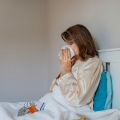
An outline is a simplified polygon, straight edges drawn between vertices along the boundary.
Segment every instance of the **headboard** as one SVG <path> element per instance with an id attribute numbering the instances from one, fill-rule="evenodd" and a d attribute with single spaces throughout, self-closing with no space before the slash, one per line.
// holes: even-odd
<path id="1" fill-rule="evenodd" d="M 112 80 L 113 90 L 113 95 L 112 108 L 120 109 L 120 48 L 113 48 L 115 49 L 110 49 L 98 50 L 98 53 L 99 57 L 103 63 L 104 67 L 104 70 L 109 72 L 111 76 Z"/>

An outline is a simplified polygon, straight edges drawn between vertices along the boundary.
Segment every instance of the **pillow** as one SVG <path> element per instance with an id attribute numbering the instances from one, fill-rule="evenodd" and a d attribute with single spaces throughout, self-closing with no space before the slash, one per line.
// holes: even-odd
<path id="1" fill-rule="evenodd" d="M 112 81 L 109 73 L 107 72 L 103 72 L 101 75 L 100 82 L 96 91 L 95 94 L 93 101 L 94 102 L 93 109 L 95 111 L 99 111 L 103 110 L 110 109 L 112 104 Z"/>
<path id="2" fill-rule="evenodd" d="M 113 96 L 112 85 L 112 80 L 110 75 L 107 71 L 106 73 L 107 81 L 107 97 L 106 102 L 104 108 L 105 109 L 111 109 L 112 107 L 112 100 Z"/>

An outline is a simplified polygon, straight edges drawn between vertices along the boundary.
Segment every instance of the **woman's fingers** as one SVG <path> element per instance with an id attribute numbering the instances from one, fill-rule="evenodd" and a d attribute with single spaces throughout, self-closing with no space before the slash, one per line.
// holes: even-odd
<path id="1" fill-rule="evenodd" d="M 70 53 L 69 49 L 62 49 L 61 52 L 61 57 L 60 62 L 62 69 L 62 71 L 70 71 L 71 69 L 71 62 Z"/>
<path id="2" fill-rule="evenodd" d="M 63 56 L 66 61 L 68 57 L 67 53 L 67 49 L 64 49 L 63 52 L 64 56 Z"/>
<path id="3" fill-rule="evenodd" d="M 66 60 L 71 59 L 70 49 L 68 48 L 64 49 L 62 49 L 61 52 L 61 58 Z"/>
<path id="4" fill-rule="evenodd" d="M 61 59 L 65 59 L 65 50 L 63 49 L 61 49 Z"/>
<path id="5" fill-rule="evenodd" d="M 62 60 L 64 56 L 64 52 L 62 48 L 61 53 L 60 55 L 61 57 Z"/>

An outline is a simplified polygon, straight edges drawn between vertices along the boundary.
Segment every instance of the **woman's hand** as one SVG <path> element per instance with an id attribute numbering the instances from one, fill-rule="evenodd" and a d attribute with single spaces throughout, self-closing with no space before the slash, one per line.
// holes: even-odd
<path id="1" fill-rule="evenodd" d="M 68 48 L 64 49 L 62 49 L 61 52 L 61 57 L 60 62 L 62 70 L 60 76 L 60 77 L 67 73 L 71 71 L 72 64 L 71 63 L 71 58 L 70 49 Z"/>

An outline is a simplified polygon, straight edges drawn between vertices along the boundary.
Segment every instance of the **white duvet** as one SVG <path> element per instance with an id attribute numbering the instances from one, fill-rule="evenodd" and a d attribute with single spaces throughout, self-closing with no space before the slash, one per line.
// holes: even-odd
<path id="1" fill-rule="evenodd" d="M 81 116 L 85 116 L 87 119 L 88 120 L 120 120 L 120 111 L 115 109 L 107 110 L 99 112 L 95 112 L 87 105 L 78 108 L 70 106 L 67 102 L 63 97 L 58 87 L 59 86 L 55 86 L 52 93 L 49 93 L 47 94 L 38 101 L 35 101 L 38 107 L 41 103 L 41 102 L 45 102 L 45 107 L 43 111 L 39 111 L 32 114 L 28 113 L 28 114 L 22 116 L 18 116 L 18 110 L 22 107 L 24 106 L 24 102 L 16 103 L 9 103 L 1 102 L 0 105 L 0 120 L 74 120 L 80 118 Z"/>

